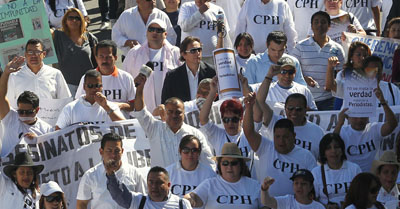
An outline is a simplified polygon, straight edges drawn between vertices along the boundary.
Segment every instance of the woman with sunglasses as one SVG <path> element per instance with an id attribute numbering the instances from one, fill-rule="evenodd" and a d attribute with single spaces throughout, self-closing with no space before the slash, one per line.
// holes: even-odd
<path id="1" fill-rule="evenodd" d="M 65 198 L 64 193 L 57 183 L 53 181 L 50 181 L 50 182 L 42 184 L 40 187 L 41 195 L 42 195 L 39 201 L 39 209 L 67 209 L 67 206 Z"/>
<path id="2" fill-rule="evenodd" d="M 192 207 L 203 207 L 209 209 L 230 209 L 234 208 L 249 209 L 255 209 L 262 208 L 263 206 L 260 201 L 260 185 L 256 180 L 249 178 L 249 171 L 246 162 L 250 160 L 249 158 L 242 156 L 241 152 L 235 143 L 225 143 L 222 149 L 221 154 L 213 158 L 217 161 L 218 176 L 205 180 L 193 191 L 183 197 L 190 201 Z"/>
<path id="3" fill-rule="evenodd" d="M 196 136 L 190 135 L 185 135 L 181 140 L 179 146 L 180 161 L 170 165 L 166 169 L 169 174 L 171 185 L 171 192 L 174 194 L 182 197 L 187 194 L 193 190 L 202 182 L 206 179 L 216 176 L 216 172 L 209 167 L 199 162 L 199 158 L 201 151 L 201 144 L 199 140 Z"/>
<path id="4" fill-rule="evenodd" d="M 94 53 L 94 47 L 98 42 L 96 37 L 91 33 L 86 31 L 86 26 L 84 18 L 81 12 L 75 8 L 71 8 L 66 11 L 62 21 L 62 26 L 61 30 L 55 30 L 52 35 L 58 60 L 58 69 L 62 72 L 72 94 L 74 97 L 81 78 L 85 73 L 86 71 L 97 67 L 97 64 Z"/>
<path id="5" fill-rule="evenodd" d="M 346 195 L 344 205 L 343 203 L 343 208 L 348 209 L 383 209 L 385 208 L 381 203 L 377 201 L 377 196 L 379 191 L 381 187 L 381 184 L 378 178 L 374 175 L 370 173 L 360 173 L 353 179 L 351 183 L 348 191 Z"/>
<path id="6" fill-rule="evenodd" d="M 33 161 L 31 157 L 28 153 L 24 152 L 16 155 L 14 159 L 14 163 L 10 165 L 5 166 L 3 170 L 4 173 L 0 172 L 0 208 L 10 209 L 8 208 L 23 209 L 21 208 L 31 209 L 38 208 L 39 204 L 39 187 L 38 185 L 39 181 L 38 174 L 44 169 L 44 165 L 34 165 Z"/>
<path id="7" fill-rule="evenodd" d="M 82 13 L 85 17 L 85 20 L 89 22 L 89 18 L 84 4 L 82 0 L 45 0 L 45 6 L 49 21 L 49 26 L 52 28 L 58 29 L 62 27 L 62 19 L 66 11 L 71 8 L 78 8 Z"/>
<path id="8" fill-rule="evenodd" d="M 361 170 L 357 164 L 347 161 L 344 141 L 341 138 L 339 134 L 333 133 L 329 133 L 322 138 L 319 145 L 319 157 L 321 165 L 314 168 L 312 171 L 314 178 L 315 195 L 316 199 L 330 209 L 338 209 L 344 200 L 347 191 L 351 181 Z"/>

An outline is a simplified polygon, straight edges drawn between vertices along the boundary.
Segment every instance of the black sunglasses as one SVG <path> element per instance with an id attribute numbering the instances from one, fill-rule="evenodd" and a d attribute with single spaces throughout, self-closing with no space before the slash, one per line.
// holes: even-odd
<path id="1" fill-rule="evenodd" d="M 162 28 L 148 27 L 148 32 L 151 32 L 162 33 L 166 31 Z"/>
<path id="2" fill-rule="evenodd" d="M 280 74 L 281 73 L 282 74 L 286 74 L 289 73 L 287 74 L 292 75 L 296 72 L 293 70 L 281 70 Z"/>
<path id="3" fill-rule="evenodd" d="M 197 47 L 199 48 L 192 48 L 184 52 L 194 54 L 197 52 L 200 52 L 198 53 L 202 52 L 202 47 Z"/>
<path id="4" fill-rule="evenodd" d="M 192 153 L 196 153 L 200 152 L 200 149 L 198 148 L 192 148 L 184 147 L 182 150 L 183 153 L 186 154 L 187 154 L 191 152 Z"/>
<path id="5" fill-rule="evenodd" d="M 68 16 L 67 19 L 71 21 L 75 20 L 76 21 L 81 21 L 81 18 L 78 16 Z"/>
<path id="6" fill-rule="evenodd" d="M 237 123 L 241 120 L 240 119 L 239 117 L 226 117 L 222 118 L 223 123 L 227 123 L 232 122 L 233 123 Z"/>
<path id="7" fill-rule="evenodd" d="M 228 165 L 232 166 L 236 166 L 239 165 L 239 161 L 222 161 L 221 165 L 224 166 L 230 166 Z"/>
<path id="8" fill-rule="evenodd" d="M 296 110 L 294 111 L 299 112 L 303 111 L 304 108 L 300 107 L 296 107 L 290 106 L 289 107 L 285 107 L 290 111 Z"/>
<path id="9" fill-rule="evenodd" d="M 30 110 L 17 110 L 17 113 L 20 115 L 30 115 L 36 112 L 34 111 L 36 110 L 32 109 Z"/>
<path id="10" fill-rule="evenodd" d="M 102 84 L 87 84 L 87 87 L 91 89 L 92 88 L 101 88 L 102 86 Z"/>
<path id="11" fill-rule="evenodd" d="M 61 195 L 56 195 L 58 196 L 45 196 L 45 200 L 48 202 L 55 202 L 53 201 L 61 202 L 62 198 Z"/>

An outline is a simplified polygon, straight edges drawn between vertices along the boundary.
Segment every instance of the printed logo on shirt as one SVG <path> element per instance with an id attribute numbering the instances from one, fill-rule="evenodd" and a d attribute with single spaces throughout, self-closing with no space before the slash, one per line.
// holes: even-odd
<path id="1" fill-rule="evenodd" d="M 198 186 L 188 185 L 184 185 L 174 184 L 173 186 L 172 184 L 171 191 L 172 193 L 179 196 L 182 196 L 188 193 L 189 193 L 197 187 Z"/>
<path id="2" fill-rule="evenodd" d="M 154 66 L 154 69 L 159 69 L 159 71 L 163 71 L 163 62 L 162 61 L 160 62 L 153 62 L 155 61 L 152 62 Z"/>
<path id="3" fill-rule="evenodd" d="M 328 194 L 334 194 L 343 193 L 347 193 L 350 185 L 350 182 L 346 182 L 342 183 L 328 184 L 327 183 Z"/>
<path id="4" fill-rule="evenodd" d="M 106 90 L 102 90 L 104 91 L 104 95 L 105 95 L 107 99 L 112 100 L 121 99 L 122 95 L 122 90 L 120 89 L 108 89 Z"/>
<path id="5" fill-rule="evenodd" d="M 300 169 L 300 168 L 299 164 L 285 162 L 278 159 L 276 159 L 275 161 L 274 159 L 273 166 L 274 168 L 282 171 L 283 172 L 288 172 L 293 173 L 298 170 Z"/>
<path id="6" fill-rule="evenodd" d="M 217 202 L 220 204 L 247 204 L 251 205 L 252 204 L 251 200 L 250 195 L 221 195 L 217 197 Z"/>
<path id="7" fill-rule="evenodd" d="M 308 141 L 304 141 L 296 138 L 295 143 L 297 145 L 305 149 L 310 150 L 311 150 L 312 144 L 312 143 Z"/>
<path id="8" fill-rule="evenodd" d="M 350 8 L 363 7 L 368 7 L 368 0 L 345 0 L 345 4 L 344 4 L 346 8 Z"/>
<path id="9" fill-rule="evenodd" d="M 206 29 L 208 30 L 212 30 L 214 31 L 216 29 L 217 25 L 217 21 L 207 21 L 203 20 L 201 21 L 200 22 L 200 28 Z"/>
<path id="10" fill-rule="evenodd" d="M 363 144 L 357 145 L 351 145 L 347 147 L 347 154 L 351 156 L 360 155 L 377 150 L 373 140 L 371 140 Z"/>
<path id="11" fill-rule="evenodd" d="M 253 19 L 253 21 L 257 24 L 279 25 L 280 23 L 280 18 L 279 16 L 269 15 L 255 15 Z"/>
<path id="12" fill-rule="evenodd" d="M 318 0 L 296 0 L 295 5 L 296 8 L 318 8 Z"/>

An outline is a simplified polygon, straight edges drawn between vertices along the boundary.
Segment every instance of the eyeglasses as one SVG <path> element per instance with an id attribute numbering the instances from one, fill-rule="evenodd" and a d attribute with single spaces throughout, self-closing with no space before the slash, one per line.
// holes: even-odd
<path id="1" fill-rule="evenodd" d="M 53 201 L 61 202 L 62 198 L 61 195 L 56 195 L 58 196 L 45 196 L 45 200 L 48 202 L 55 202 Z"/>
<path id="2" fill-rule="evenodd" d="M 36 112 L 34 111 L 36 110 L 32 109 L 30 110 L 17 110 L 17 113 L 20 115 L 30 115 Z"/>
<path id="3" fill-rule="evenodd" d="M 240 119 L 239 117 L 226 117 L 222 118 L 223 123 L 227 123 L 232 122 L 233 123 L 237 123 L 241 120 Z"/>
<path id="4" fill-rule="evenodd" d="M 96 88 L 101 88 L 102 86 L 102 84 L 87 84 L 87 86 L 89 89 Z"/>
<path id="5" fill-rule="evenodd" d="M 71 21 L 75 21 L 73 20 L 77 21 L 81 21 L 81 18 L 78 16 L 69 16 L 68 15 L 67 20 Z"/>
<path id="6" fill-rule="evenodd" d="M 183 153 L 186 154 L 190 153 L 190 152 L 194 154 L 200 152 L 200 149 L 198 148 L 192 148 L 184 147 L 182 150 Z"/>
<path id="7" fill-rule="evenodd" d="M 37 56 L 42 54 L 44 51 L 36 50 L 34 51 L 27 51 L 26 53 L 29 55 L 37 55 Z"/>
<path id="8" fill-rule="evenodd" d="M 285 108 L 288 109 L 290 111 L 296 110 L 294 111 L 299 112 L 303 111 L 304 108 L 300 107 L 296 107 L 290 106 Z"/>
<path id="9" fill-rule="evenodd" d="M 230 166 L 228 165 L 232 166 L 236 166 L 239 165 L 239 161 L 222 161 L 221 165 L 224 166 Z"/>
<path id="10" fill-rule="evenodd" d="M 148 30 L 148 32 L 152 32 L 161 33 L 165 32 L 165 29 L 161 28 L 149 27 Z"/>
<path id="11" fill-rule="evenodd" d="M 184 52 L 194 54 L 198 52 L 200 52 L 198 53 L 202 52 L 202 47 L 197 47 L 199 48 L 193 48 L 186 51 Z"/>
<path id="12" fill-rule="evenodd" d="M 292 75 L 296 72 L 293 70 L 281 70 L 281 72 L 280 73 L 284 75 L 287 74 Z"/>

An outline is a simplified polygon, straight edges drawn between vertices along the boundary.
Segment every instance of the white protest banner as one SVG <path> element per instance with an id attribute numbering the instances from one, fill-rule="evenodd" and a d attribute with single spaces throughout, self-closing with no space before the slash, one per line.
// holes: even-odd
<path id="1" fill-rule="evenodd" d="M 349 47 L 352 42 L 358 41 L 362 42 L 366 44 L 370 47 L 372 54 L 379 56 L 383 62 L 383 80 L 387 81 L 391 81 L 392 66 L 393 60 L 394 52 L 400 43 L 400 39 L 392 39 L 380 37 L 370 36 L 366 36 L 354 33 L 350 33 L 344 32 L 346 39 L 342 43 L 344 50 L 347 54 Z"/>
<path id="2" fill-rule="evenodd" d="M 238 76 L 238 72 L 236 64 L 235 55 L 234 50 L 225 48 L 220 48 L 222 49 L 217 49 L 213 51 L 214 57 L 214 61 L 216 69 L 218 79 L 219 87 L 219 95 L 220 99 L 234 98 L 238 98 L 243 96 Z"/>
<path id="3" fill-rule="evenodd" d="M 51 99 L 41 98 L 39 102 L 39 105 L 40 109 L 37 115 L 38 117 L 53 126 L 55 126 L 56 123 L 59 115 L 65 105 L 74 100 L 73 99 L 72 97 L 68 97 L 70 98 L 58 99 Z"/>
<path id="4" fill-rule="evenodd" d="M 13 162 L 15 154 L 27 150 L 28 146 L 35 164 L 41 164 L 45 165 L 45 169 L 39 174 L 40 179 L 40 183 L 47 182 L 51 180 L 58 182 L 68 199 L 68 208 L 76 208 L 76 196 L 80 180 L 85 171 L 102 161 L 99 152 L 101 136 L 110 132 L 114 132 L 123 137 L 123 143 L 124 151 L 122 159 L 124 163 L 128 163 L 135 166 L 145 178 L 150 167 L 150 147 L 143 130 L 140 126 L 137 120 L 124 120 L 126 121 L 95 125 L 76 125 L 38 137 L 37 140 L 33 141 L 26 139 L 28 145 L 23 142 L 16 146 L 14 152 L 10 153 L 7 157 L 1 158 L 0 169 L 2 172 L 4 166 L 11 164 Z"/>
<path id="5" fill-rule="evenodd" d="M 349 108 L 347 115 L 354 117 L 371 117 L 375 116 L 376 112 L 377 105 L 376 98 L 374 90 L 377 86 L 377 79 L 369 79 L 349 76 L 345 77 L 346 81 L 344 84 L 344 98 L 343 102 L 344 108 Z"/>

